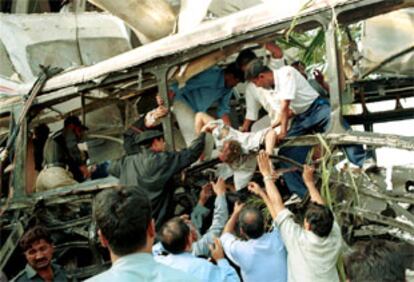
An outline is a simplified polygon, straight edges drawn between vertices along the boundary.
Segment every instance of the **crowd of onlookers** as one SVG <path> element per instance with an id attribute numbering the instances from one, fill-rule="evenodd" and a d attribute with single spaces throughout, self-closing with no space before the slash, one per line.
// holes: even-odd
<path id="1" fill-rule="evenodd" d="M 338 270 L 339 258 L 343 258 L 346 276 L 349 281 L 405 281 L 405 269 L 410 267 L 405 259 L 410 255 L 408 250 L 404 253 L 398 244 L 383 240 L 362 241 L 346 252 L 340 229 L 331 210 L 325 204 L 315 184 L 313 167 L 305 166 L 302 175 L 310 197 L 310 201 L 303 215 L 303 221 L 298 222 L 295 215 L 286 207 L 276 185 L 269 156 L 262 150 L 257 156 L 258 166 L 264 182 L 264 188 L 253 182 L 249 182 L 248 189 L 254 197 L 262 198 L 272 218 L 271 226 L 267 224 L 263 212 L 254 206 L 239 202 L 235 202 L 230 215 L 226 193 L 226 186 L 223 179 L 218 179 L 211 187 L 215 195 L 212 224 L 204 234 L 199 233 L 203 218 L 209 210 L 203 206 L 211 194 L 206 185 L 200 193 L 200 199 L 190 216 L 184 215 L 168 219 L 158 230 L 153 217 L 151 201 L 145 191 L 133 186 L 106 190 L 99 193 L 93 202 L 93 217 L 97 225 L 97 235 L 102 246 L 108 249 L 112 266 L 107 270 L 90 278 L 86 281 L 340 281 Z M 37 225 L 26 232 L 19 243 L 28 262 L 25 268 L 13 281 L 76 281 L 63 268 L 53 262 L 54 246 L 50 235 L 45 227 Z"/>

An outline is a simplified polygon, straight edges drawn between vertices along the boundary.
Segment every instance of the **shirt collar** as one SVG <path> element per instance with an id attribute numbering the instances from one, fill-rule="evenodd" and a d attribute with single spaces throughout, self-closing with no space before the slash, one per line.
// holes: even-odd
<path id="1" fill-rule="evenodd" d="M 123 256 L 118 259 L 113 263 L 112 267 L 116 267 L 120 265 L 121 265 L 134 261 L 134 263 L 150 263 L 154 261 L 152 254 L 148 253 L 140 252 L 136 253 L 135 253 Z"/>
<path id="2" fill-rule="evenodd" d="M 32 279 L 38 275 L 37 271 L 34 269 L 28 264 L 26 264 L 25 269 L 26 274 L 27 278 Z M 61 269 L 60 266 L 52 263 L 53 276 L 56 277 L 57 277 Z"/>

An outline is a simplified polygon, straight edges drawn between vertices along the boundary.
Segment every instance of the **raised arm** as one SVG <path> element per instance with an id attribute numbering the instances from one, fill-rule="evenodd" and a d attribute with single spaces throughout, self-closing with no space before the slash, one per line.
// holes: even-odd
<path id="1" fill-rule="evenodd" d="M 225 226 L 223 231 L 223 235 L 225 233 L 234 233 L 235 227 L 240 213 L 244 206 L 244 204 L 237 202 L 236 202 L 234 206 L 234 208 L 233 212 Z"/>
<path id="2" fill-rule="evenodd" d="M 274 210 L 269 198 L 266 193 L 258 184 L 254 182 L 250 182 L 248 185 L 248 189 L 249 191 L 263 199 L 272 217 L 272 219 L 275 219 L 276 217 Z"/>
<path id="3" fill-rule="evenodd" d="M 285 138 L 287 134 L 288 123 L 290 110 L 289 108 L 290 104 L 290 100 L 281 100 L 280 105 L 280 132 L 278 135 L 278 140 L 281 140 Z"/>
<path id="4" fill-rule="evenodd" d="M 269 158 L 267 153 L 263 151 L 260 151 L 257 157 L 258 166 L 263 178 L 267 195 L 269 198 L 270 203 L 274 213 L 274 218 L 276 218 L 279 212 L 285 208 L 282 198 L 274 182 L 274 180 L 271 174 L 272 172 Z"/>
<path id="5" fill-rule="evenodd" d="M 320 194 L 314 183 L 314 178 L 313 176 L 314 172 L 314 168 L 310 166 L 306 165 L 304 165 L 304 169 L 302 174 L 304 182 L 309 192 L 311 200 L 319 204 L 324 205 L 325 203 Z"/>

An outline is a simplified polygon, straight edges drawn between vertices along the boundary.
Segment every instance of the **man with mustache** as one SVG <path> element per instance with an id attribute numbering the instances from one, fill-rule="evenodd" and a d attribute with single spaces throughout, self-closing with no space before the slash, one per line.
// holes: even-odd
<path id="1" fill-rule="evenodd" d="M 38 225 L 26 231 L 20 241 L 20 245 L 25 255 L 27 262 L 25 269 L 16 276 L 12 281 L 21 282 L 36 281 L 60 281 L 58 282 L 71 281 L 67 277 L 67 275 L 63 268 L 58 265 L 52 263 L 52 259 L 54 251 L 54 247 L 49 233 L 45 227 Z"/>

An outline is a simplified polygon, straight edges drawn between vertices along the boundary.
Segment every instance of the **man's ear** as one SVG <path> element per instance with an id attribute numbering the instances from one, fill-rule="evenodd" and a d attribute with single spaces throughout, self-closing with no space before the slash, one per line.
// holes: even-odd
<path id="1" fill-rule="evenodd" d="M 154 219 L 151 219 L 150 224 L 148 226 L 147 231 L 147 235 L 151 238 L 155 238 L 156 234 L 155 223 Z"/>
<path id="2" fill-rule="evenodd" d="M 305 230 L 310 231 L 311 231 L 311 226 L 307 220 L 306 219 L 305 217 L 304 221 L 304 225 L 303 225 Z"/>
<path id="3" fill-rule="evenodd" d="M 97 234 L 98 232 L 98 237 L 100 242 L 103 247 L 108 248 L 109 244 L 108 240 L 105 237 L 102 233 L 100 229 L 98 229 Z"/>

